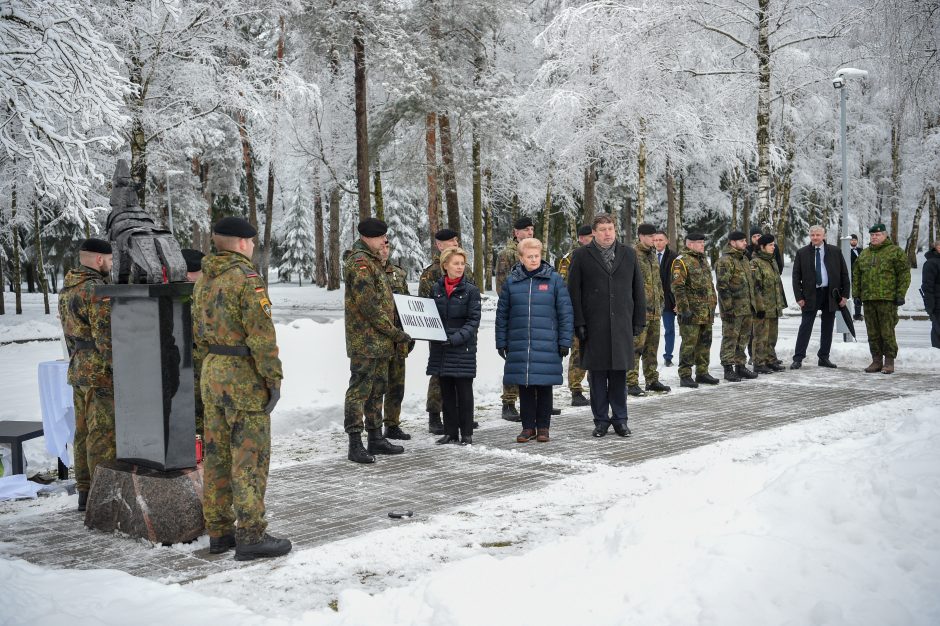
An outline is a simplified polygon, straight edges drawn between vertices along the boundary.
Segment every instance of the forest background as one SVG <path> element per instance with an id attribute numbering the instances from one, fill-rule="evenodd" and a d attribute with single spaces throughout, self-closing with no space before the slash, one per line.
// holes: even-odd
<path id="1" fill-rule="evenodd" d="M 129 159 L 142 207 L 172 230 L 182 246 L 210 250 L 210 224 L 223 215 L 242 215 L 259 228 L 255 261 L 264 275 L 339 289 L 342 252 L 353 243 L 357 221 L 372 214 L 389 222 L 393 259 L 415 279 L 432 254 L 432 233 L 445 225 L 459 232 L 476 274 L 490 287 L 496 253 L 509 238 L 516 217 L 531 215 L 551 261 L 571 249 L 577 227 L 602 210 L 614 215 L 627 243 L 639 222 L 650 221 L 666 230 L 674 248 L 692 227 L 706 231 L 711 255 L 717 254 L 731 229 L 757 226 L 775 234 L 789 254 L 804 242 L 810 225 L 821 223 L 830 230 L 830 241 L 882 221 L 916 267 L 918 251 L 940 236 L 936 192 L 940 167 L 940 0 L 607 0 L 590 2 L 535 0 L 0 0 L 0 285 L 15 292 L 15 312 L 21 312 L 21 290 L 54 292 L 75 258 L 75 241 L 103 233 L 111 177 L 117 158 Z M 842 67 L 865 69 L 869 77 L 847 79 L 849 222 L 842 225 L 839 96 L 831 81 Z"/>

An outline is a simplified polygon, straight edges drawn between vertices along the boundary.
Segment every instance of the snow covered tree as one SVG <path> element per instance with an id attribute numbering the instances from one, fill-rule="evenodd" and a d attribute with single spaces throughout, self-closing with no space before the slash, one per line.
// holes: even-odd
<path id="1" fill-rule="evenodd" d="M 304 194 L 302 189 L 298 186 L 294 192 L 285 216 L 279 239 L 279 247 L 282 252 L 280 263 L 280 271 L 284 274 L 291 277 L 296 274 L 298 285 L 302 285 L 302 278 L 312 279 L 314 260 L 314 226 L 311 219 L 312 203 Z"/>

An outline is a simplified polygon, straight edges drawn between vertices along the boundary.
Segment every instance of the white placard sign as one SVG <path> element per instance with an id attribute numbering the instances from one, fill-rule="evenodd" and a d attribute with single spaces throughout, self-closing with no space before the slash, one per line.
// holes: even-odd
<path id="1" fill-rule="evenodd" d="M 414 339 L 437 341 L 446 341 L 447 337 L 435 303 L 433 299 L 417 297 L 393 293 L 400 322 L 404 331 Z"/>

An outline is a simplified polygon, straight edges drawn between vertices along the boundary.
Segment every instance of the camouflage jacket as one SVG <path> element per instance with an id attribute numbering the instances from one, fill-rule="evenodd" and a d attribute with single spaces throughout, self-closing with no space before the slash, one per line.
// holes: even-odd
<path id="1" fill-rule="evenodd" d="M 418 296 L 425 298 L 433 298 L 432 293 L 433 287 L 440 279 L 443 274 L 443 271 L 440 265 L 440 254 L 434 254 L 431 264 L 424 269 L 419 279 L 419 287 Z M 465 279 L 472 284 L 476 285 L 472 271 L 468 263 L 465 270 Z"/>
<path id="2" fill-rule="evenodd" d="M 729 245 L 726 245 L 720 258 L 715 264 L 716 282 L 720 312 L 722 316 L 747 316 L 752 314 L 754 310 L 754 294 L 752 272 L 752 267 L 743 250 L 736 249 Z"/>
<path id="3" fill-rule="evenodd" d="M 884 242 L 878 246 L 870 245 L 861 252 L 852 268 L 852 294 L 854 298 L 859 298 L 863 301 L 894 301 L 899 298 L 905 298 L 911 280 L 909 263 L 904 251 L 887 237 Z"/>
<path id="4" fill-rule="evenodd" d="M 390 262 L 386 262 L 385 267 L 386 279 L 393 294 L 411 295 L 407 284 L 407 277 L 406 273 L 401 267 Z M 401 357 L 407 357 L 414 345 L 414 340 L 406 343 L 395 343 L 396 356 Z M 402 328 L 397 314 L 395 320 L 396 327 Z"/>
<path id="5" fill-rule="evenodd" d="M 497 294 L 501 293 L 502 287 L 509 275 L 513 267 L 519 262 L 518 253 L 518 244 L 513 237 L 498 254 L 495 272 L 495 288 Z"/>
<path id="6" fill-rule="evenodd" d="M 110 320 L 111 308 L 110 298 L 95 295 L 95 287 L 108 283 L 106 276 L 91 268 L 80 266 L 69 271 L 64 280 L 64 286 L 60 293 L 58 306 L 60 318 L 70 358 L 67 379 L 72 387 L 94 387 L 109 388 L 113 386 L 112 369 L 111 330 Z M 77 349 L 75 341 L 94 342 L 94 350 L 89 347 Z"/>
<path id="7" fill-rule="evenodd" d="M 676 302 L 677 314 L 692 312 L 691 324 L 711 324 L 714 320 L 714 312 L 717 302 L 717 298 L 711 276 L 711 272 L 708 261 L 705 255 L 691 250 L 684 247 L 680 255 L 672 262 L 672 289 Z"/>
<path id="8" fill-rule="evenodd" d="M 766 318 L 775 318 L 780 317 L 787 304 L 782 283 L 775 256 L 759 250 L 752 258 L 751 263 L 754 285 L 754 305 L 756 312 L 764 312 Z"/>
<path id="9" fill-rule="evenodd" d="M 396 311 L 390 283 L 386 275 L 387 271 L 381 259 L 360 240 L 354 244 L 351 253 L 344 264 L 343 272 L 345 285 L 344 303 L 345 309 L 345 333 L 347 356 L 351 358 L 390 358 L 395 355 L 397 343 L 407 343 L 411 338 L 396 325 Z"/>
<path id="10" fill-rule="evenodd" d="M 638 242 L 634 245 L 637 255 L 638 263 L 641 269 L 644 281 L 646 298 L 647 322 L 659 320 L 663 309 L 664 297 L 661 274 L 655 247 L 650 247 Z"/>
<path id="11" fill-rule="evenodd" d="M 275 330 L 271 317 L 271 305 L 264 283 L 247 257 L 235 252 L 225 251 L 203 257 L 203 273 L 194 286 L 192 311 L 195 332 L 194 341 L 199 354 L 204 355 L 201 378 L 203 403 L 249 411 L 260 411 L 269 399 L 268 387 L 278 387 L 283 376 Z M 231 356 L 206 353 L 211 345 L 232 346 L 247 346 L 251 351 L 251 356 Z"/>

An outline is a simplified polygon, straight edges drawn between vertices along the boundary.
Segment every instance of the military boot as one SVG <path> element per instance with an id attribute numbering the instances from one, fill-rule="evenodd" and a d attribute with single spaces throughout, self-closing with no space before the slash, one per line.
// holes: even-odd
<path id="1" fill-rule="evenodd" d="M 697 374 L 695 378 L 695 382 L 702 383 L 711 385 L 715 385 L 719 384 L 719 380 L 710 375 L 707 371 L 706 373 L 702 374 Z"/>
<path id="2" fill-rule="evenodd" d="M 88 491 L 78 491 L 78 506 L 77 510 L 80 512 L 86 511 L 88 495 Z"/>
<path id="3" fill-rule="evenodd" d="M 577 391 L 572 393 L 571 406 L 578 407 L 589 406 L 589 400 L 584 396 L 583 392 Z"/>
<path id="4" fill-rule="evenodd" d="M 286 554 L 291 551 L 292 545 L 290 541 L 286 539 L 273 537 L 265 533 L 258 541 L 252 542 L 238 542 L 235 548 L 235 560 L 240 561 L 245 561 L 260 558 L 267 558 L 281 556 Z"/>
<path id="5" fill-rule="evenodd" d="M 349 433 L 349 439 L 348 460 L 358 463 L 368 464 L 375 462 L 375 457 L 368 453 L 362 444 L 361 433 Z"/>
<path id="6" fill-rule="evenodd" d="M 437 435 L 444 435 L 444 427 L 441 420 L 441 416 L 439 412 L 429 412 L 429 422 L 428 430 L 430 434 Z"/>
<path id="7" fill-rule="evenodd" d="M 881 372 L 884 366 L 883 359 L 882 355 L 872 355 L 872 363 L 867 367 L 863 370 L 867 373 L 876 373 Z"/>
<path id="8" fill-rule="evenodd" d="M 502 409 L 502 419 L 512 422 L 521 422 L 521 418 L 516 408 L 514 403 L 504 403 Z"/>
<path id="9" fill-rule="evenodd" d="M 735 368 L 736 372 L 741 379 L 748 379 L 750 380 L 758 378 L 758 374 L 753 371 L 749 369 L 744 365 L 737 365 Z"/>
<path id="10" fill-rule="evenodd" d="M 733 382 L 740 382 L 741 378 L 735 371 L 734 365 L 724 365 L 724 377 L 726 381 Z"/>
<path id="11" fill-rule="evenodd" d="M 895 370 L 895 359 L 892 357 L 885 357 L 883 369 L 881 371 L 885 374 L 893 374 Z"/>
<path id="12" fill-rule="evenodd" d="M 374 455 L 382 454 L 385 455 L 394 455 L 404 453 L 404 447 L 392 444 L 383 436 L 381 427 L 377 429 L 368 430 L 368 443 L 367 450 L 369 454 Z"/>
<path id="13" fill-rule="evenodd" d="M 636 397 L 641 397 L 646 396 L 646 393 L 640 388 L 638 384 L 629 385 L 627 391 L 628 395 Z"/>
<path id="14" fill-rule="evenodd" d="M 234 533 L 229 533 L 216 537 L 210 536 L 210 543 L 209 552 L 212 554 L 219 554 L 227 552 L 230 549 L 236 547 L 236 538 Z"/>
<path id="15" fill-rule="evenodd" d="M 386 439 L 410 440 L 412 435 L 405 433 L 398 424 L 393 426 L 386 426 L 384 435 Z"/>
<path id="16" fill-rule="evenodd" d="M 775 371 L 770 365 L 760 364 L 754 367 L 754 371 L 758 374 L 771 374 Z"/>
<path id="17" fill-rule="evenodd" d="M 680 387 L 693 388 L 698 388 L 699 384 L 693 380 L 691 376 L 685 376 L 680 378 Z"/>

